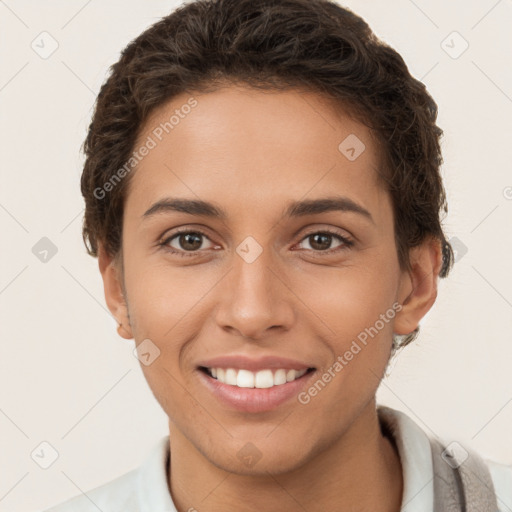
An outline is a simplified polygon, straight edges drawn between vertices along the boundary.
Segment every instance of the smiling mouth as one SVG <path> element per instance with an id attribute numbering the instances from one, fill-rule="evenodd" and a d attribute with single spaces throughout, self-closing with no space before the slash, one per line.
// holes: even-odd
<path id="1" fill-rule="evenodd" d="M 304 368 L 299 370 L 291 369 L 264 369 L 254 372 L 245 369 L 225 368 L 211 368 L 200 366 L 199 370 L 221 383 L 240 388 L 256 388 L 260 389 L 276 387 L 297 380 L 307 374 L 315 371 L 315 368 Z"/>

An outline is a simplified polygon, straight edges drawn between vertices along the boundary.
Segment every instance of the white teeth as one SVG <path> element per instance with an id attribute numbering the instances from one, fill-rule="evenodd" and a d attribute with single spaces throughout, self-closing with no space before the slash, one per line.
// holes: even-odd
<path id="1" fill-rule="evenodd" d="M 271 370 L 261 370 L 256 373 L 255 378 L 255 388 L 268 388 L 274 385 L 273 375 Z"/>
<path id="2" fill-rule="evenodd" d="M 252 388 L 254 387 L 255 378 L 253 373 L 249 371 L 241 369 L 238 373 L 235 384 L 239 387 Z M 234 372 L 236 370 L 231 370 Z M 225 382 L 228 383 L 230 382 Z"/>
<path id="3" fill-rule="evenodd" d="M 269 388 L 277 385 L 281 385 L 297 379 L 306 373 L 307 369 L 295 370 L 278 369 L 273 372 L 270 368 L 254 372 L 244 369 L 237 370 L 232 368 L 225 369 L 223 368 L 207 368 L 208 371 L 211 376 L 223 383 L 244 388 Z"/>
<path id="4" fill-rule="evenodd" d="M 293 369 L 287 371 L 286 378 L 287 382 L 289 382 L 295 380 L 296 373 L 297 372 Z"/>
<path id="5" fill-rule="evenodd" d="M 235 369 L 229 368 L 230 369 L 226 369 L 225 376 L 225 383 L 228 384 L 233 385 L 237 385 L 237 373 Z"/>
<path id="6" fill-rule="evenodd" d="M 274 385 L 279 385 L 283 384 L 287 382 L 286 377 L 286 370 L 282 369 L 280 369 L 275 372 L 274 377 Z"/>

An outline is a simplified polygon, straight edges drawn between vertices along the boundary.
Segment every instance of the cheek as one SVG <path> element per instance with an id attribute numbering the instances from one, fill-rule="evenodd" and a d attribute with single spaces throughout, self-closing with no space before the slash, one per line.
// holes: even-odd
<path id="1" fill-rule="evenodd" d="M 330 330 L 332 335 L 336 334 L 339 339 L 346 339 L 350 337 L 357 337 L 359 333 L 372 326 L 391 308 L 395 300 L 398 275 L 394 265 L 377 258 L 372 261 L 361 258 L 360 262 L 335 269 L 329 272 L 319 270 L 311 278 L 307 279 L 299 295 L 307 298 L 306 304 L 311 305 L 311 309 L 323 320 Z M 384 331 L 392 329 L 389 321 L 384 329 L 379 321 L 380 329 Z M 393 313 L 389 312 L 388 317 Z"/>
<path id="2" fill-rule="evenodd" d="M 172 357 L 168 357 L 164 351 L 151 365 L 147 366 L 141 364 L 142 371 L 149 387 L 153 395 L 167 416 L 173 421 L 181 421 L 184 427 L 197 424 L 201 425 L 200 417 L 204 412 L 192 393 L 187 392 L 186 382 L 176 366 L 176 362 Z"/>
<path id="3" fill-rule="evenodd" d="M 332 359 L 319 373 L 321 379 L 323 374 L 330 382 L 323 399 L 318 401 L 312 408 L 318 407 L 323 400 L 334 403 L 343 402 L 343 407 L 352 407 L 356 396 L 369 398 L 375 391 L 388 360 L 392 342 L 395 311 L 393 305 L 395 301 L 397 269 L 394 265 L 394 261 L 381 257 L 367 258 L 364 263 L 338 269 L 326 279 L 317 274 L 318 279 L 309 281 L 307 298 L 313 309 L 328 327 L 328 334 L 325 339 Z"/>
<path id="4" fill-rule="evenodd" d="M 315 307 L 324 323 L 329 326 L 330 334 L 323 339 L 331 354 L 331 360 L 327 362 L 326 366 L 319 369 L 318 378 L 321 382 L 315 381 L 302 397 L 304 401 L 309 400 L 308 411 L 314 416 L 324 414 L 326 406 L 338 410 L 342 410 L 349 416 L 357 414 L 357 410 L 375 394 L 388 361 L 392 341 L 395 310 L 392 306 L 394 302 L 394 290 L 390 279 L 377 280 L 367 272 L 354 273 L 351 275 L 347 272 L 338 282 L 330 281 L 328 292 L 320 293 L 320 288 L 309 290 L 316 298 Z M 335 425 L 338 420 L 333 418 Z"/>
<path id="5" fill-rule="evenodd" d="M 138 265 L 134 261 L 130 270 L 129 279 L 126 283 L 131 315 L 136 319 L 137 331 L 136 339 L 146 337 L 171 343 L 173 339 L 179 339 L 191 317 L 197 316 L 201 309 L 200 304 L 201 298 L 207 295 L 219 280 L 214 272 L 202 272 L 195 266 L 172 268 L 169 264 L 143 265 Z"/>

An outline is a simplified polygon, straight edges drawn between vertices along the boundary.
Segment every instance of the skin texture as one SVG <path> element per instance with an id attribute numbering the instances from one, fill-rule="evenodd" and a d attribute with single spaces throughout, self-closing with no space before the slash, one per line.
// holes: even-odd
<path id="1" fill-rule="evenodd" d="M 388 194 L 377 180 L 378 152 L 368 130 L 315 93 L 296 90 L 272 92 L 229 86 L 214 92 L 193 94 L 198 103 L 138 165 L 131 180 L 124 213 L 122 256 L 123 269 L 101 248 L 99 261 L 108 307 L 121 325 L 120 336 L 140 343 L 148 337 L 161 352 L 151 365 L 140 364 L 151 390 L 169 418 L 171 457 L 169 488 L 179 511 L 280 511 L 370 510 L 396 512 L 400 509 L 403 487 L 401 463 L 391 441 L 381 434 L 375 407 L 375 395 L 389 358 L 393 333 L 408 334 L 435 303 L 441 259 L 440 243 L 431 239 L 410 251 L 413 272 L 407 273 L 399 268 L 394 238 L 392 203 Z M 320 377 L 366 328 L 373 325 L 396 302 L 403 307 L 307 405 L 293 399 L 266 413 L 242 413 L 222 405 L 199 380 L 196 366 L 201 359 L 233 353 L 251 356 L 276 355 L 307 361 Z M 374 223 L 358 213 L 334 211 L 291 219 L 281 216 L 290 201 L 328 197 L 345 195 L 371 212 Z M 164 196 L 210 201 L 227 213 L 224 220 L 178 212 L 167 212 L 142 220 L 143 213 Z M 139 136 L 141 143 L 191 97 L 183 93 L 153 113 Z M 192 255 L 184 257 L 168 253 L 157 243 L 172 236 L 178 226 L 203 231 L 195 251 L 177 236 L 166 245 Z M 367 147 L 355 161 L 350 161 L 337 148 L 349 134 L 355 134 Z M 235 250 L 250 235 L 263 249 L 257 260 L 248 264 Z M 249 468 L 236 454 L 250 441 L 262 456 Z M 355 242 L 350 248 L 334 236 L 319 244 L 311 235 L 328 229 Z"/>

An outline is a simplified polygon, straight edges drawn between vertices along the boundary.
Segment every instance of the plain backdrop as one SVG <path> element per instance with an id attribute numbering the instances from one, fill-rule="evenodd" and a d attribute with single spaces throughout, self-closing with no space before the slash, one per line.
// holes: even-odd
<path id="1" fill-rule="evenodd" d="M 47 507 L 110 480 L 138 466 L 159 438 L 167 433 L 167 419 L 149 389 L 133 352 L 134 342 L 120 339 L 105 304 L 97 261 L 86 254 L 80 234 L 83 205 L 79 184 L 83 159 L 80 150 L 91 115 L 91 109 L 107 70 L 130 40 L 179 4 L 173 1 L 111 0 L 8 0 L 0 1 L 0 142 L 0 218 L 1 240 L 0 289 L 0 511 L 31 511 Z M 512 465 L 512 273 L 511 269 L 512 227 L 512 2 L 508 0 L 455 1 L 427 0 L 352 0 L 341 3 L 365 18 L 376 34 L 400 52 L 413 75 L 424 82 L 439 105 L 438 123 L 443 130 L 444 176 L 450 209 L 443 226 L 458 249 L 458 259 L 449 278 L 440 281 L 439 299 L 422 322 L 421 336 L 394 360 L 391 375 L 381 383 L 377 401 L 404 411 L 426 431 L 462 443 L 497 461 Z M 59 453 L 51 467 L 41 468 L 34 453 L 51 453 L 48 443 Z M 41 261 L 40 246 L 48 250 L 47 261 Z M 58 48 L 49 56 L 43 54 L 57 44 Z"/>

